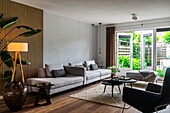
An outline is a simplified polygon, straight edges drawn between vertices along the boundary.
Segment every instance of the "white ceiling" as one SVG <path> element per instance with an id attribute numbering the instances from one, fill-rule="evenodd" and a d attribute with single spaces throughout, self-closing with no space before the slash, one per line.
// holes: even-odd
<path id="1" fill-rule="evenodd" d="M 131 19 L 131 14 L 133 13 L 137 14 L 138 18 L 137 22 L 138 21 L 144 20 L 161 18 L 170 17 L 170 0 L 11 0 L 17 2 L 35 7 L 42 9 L 46 11 L 52 12 L 56 14 L 76 20 L 78 20 L 86 23 L 95 24 L 101 22 L 104 24 L 112 24 L 119 23 L 135 21 Z"/>

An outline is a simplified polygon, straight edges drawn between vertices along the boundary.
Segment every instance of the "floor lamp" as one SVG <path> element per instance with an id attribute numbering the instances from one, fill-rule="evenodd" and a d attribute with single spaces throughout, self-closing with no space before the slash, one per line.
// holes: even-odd
<path id="1" fill-rule="evenodd" d="M 14 43 L 10 43 L 7 48 L 7 51 L 9 51 L 13 52 L 11 51 L 15 52 L 15 59 L 13 63 L 13 70 L 11 82 L 15 81 L 14 80 L 14 77 L 16 69 L 16 67 L 17 57 L 19 60 L 20 67 L 22 78 L 22 82 L 25 83 L 23 69 L 22 67 L 21 56 L 20 52 L 28 52 L 28 43 L 22 43 L 12 42 Z"/>

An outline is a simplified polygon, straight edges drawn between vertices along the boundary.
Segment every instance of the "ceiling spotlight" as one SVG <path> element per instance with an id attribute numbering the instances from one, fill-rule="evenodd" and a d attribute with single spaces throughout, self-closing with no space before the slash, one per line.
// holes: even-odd
<path id="1" fill-rule="evenodd" d="M 133 20 L 137 20 L 137 15 L 136 14 L 132 14 L 132 18 Z"/>

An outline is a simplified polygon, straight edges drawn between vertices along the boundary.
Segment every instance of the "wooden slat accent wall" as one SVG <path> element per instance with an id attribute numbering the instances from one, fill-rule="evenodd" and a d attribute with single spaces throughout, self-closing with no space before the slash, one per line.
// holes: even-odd
<path id="1" fill-rule="evenodd" d="M 6 20 L 15 17 L 19 17 L 19 22 L 15 25 L 27 25 L 33 28 L 43 30 L 43 12 L 42 10 L 38 9 L 28 6 L 13 2 L 9 0 L 0 0 L 0 13 L 2 13 L 4 14 L 4 18 L 2 19 Z M 21 53 L 22 56 L 21 57 L 31 62 L 31 65 L 27 66 L 23 66 L 25 79 L 28 78 L 32 77 L 36 77 L 38 72 L 37 70 L 39 67 L 43 67 L 43 31 L 42 32 L 34 36 L 26 38 L 25 37 L 21 37 L 18 39 L 14 41 L 19 42 L 27 42 L 29 47 L 28 52 L 24 53 Z M 26 30 L 23 29 L 21 30 L 16 30 L 9 35 L 4 43 L 4 44 L 16 36 Z M 1 80 L 0 83 L 0 94 L 1 94 L 4 84 Z M 20 73 L 17 73 L 16 80 L 21 80 L 21 78 Z M 12 28 L 12 27 L 3 32 L 0 36 L 0 38 Z M 0 72 L 0 77 L 3 77 L 2 72 Z M 17 72 L 20 72 L 19 68 L 19 65 L 17 71 Z M 3 68 L 1 65 L 0 70 L 2 70 Z M 2 44 L 1 43 L 0 48 L 2 48 Z M 14 53 L 10 53 L 13 55 L 14 55 Z M 5 66 L 4 66 L 4 70 L 5 70 Z"/>

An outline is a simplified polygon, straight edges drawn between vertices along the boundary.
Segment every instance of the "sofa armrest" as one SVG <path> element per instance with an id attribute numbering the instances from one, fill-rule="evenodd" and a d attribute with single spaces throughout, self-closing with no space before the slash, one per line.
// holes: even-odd
<path id="1" fill-rule="evenodd" d="M 83 67 L 67 66 L 64 66 L 64 69 L 66 73 L 67 74 L 79 76 L 83 76 L 84 82 L 83 82 L 85 85 L 86 81 L 86 74 L 85 76 L 86 72 L 86 69 Z"/>
<path id="2" fill-rule="evenodd" d="M 155 105 L 160 101 L 161 97 L 162 96 L 158 93 L 155 93 L 147 91 L 140 90 L 132 88 L 126 87 L 124 87 L 123 92 L 123 101 L 128 104 L 139 110 L 143 112 L 150 112 L 155 109 L 153 108 L 157 106 Z"/>
<path id="3" fill-rule="evenodd" d="M 147 91 L 155 92 L 156 93 L 160 93 L 162 89 L 162 86 L 156 84 L 148 83 L 146 90 Z"/>
<path id="4" fill-rule="evenodd" d="M 38 92 L 39 90 L 39 88 L 35 87 L 30 86 L 33 85 L 40 83 L 47 83 L 52 84 L 49 82 L 39 80 L 39 78 L 28 78 L 27 80 L 26 78 L 27 89 L 28 87 L 28 92 Z"/>
<path id="5" fill-rule="evenodd" d="M 84 67 L 80 67 L 68 66 L 64 66 L 64 69 L 66 73 L 67 74 L 81 76 L 85 76 L 86 71 Z"/>
<path id="6" fill-rule="evenodd" d="M 38 68 L 38 78 L 46 78 L 47 77 L 46 73 L 46 69 L 44 68 Z"/>

